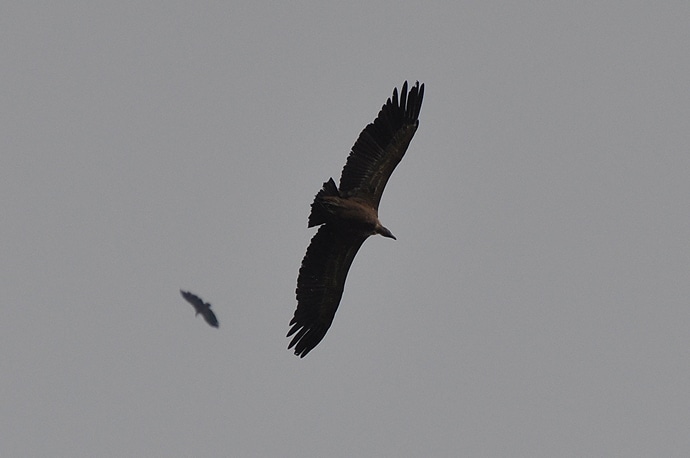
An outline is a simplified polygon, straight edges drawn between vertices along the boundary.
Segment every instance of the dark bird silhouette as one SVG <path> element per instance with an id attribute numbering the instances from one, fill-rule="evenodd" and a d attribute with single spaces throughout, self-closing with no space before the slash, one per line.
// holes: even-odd
<path id="1" fill-rule="evenodd" d="M 288 347 L 293 348 L 296 355 L 304 357 L 323 339 L 333 320 L 343 293 L 347 273 L 358 250 L 369 236 L 376 234 L 395 239 L 392 233 L 379 222 L 378 215 L 378 206 L 387 181 L 405 153 L 417 129 L 425 85 L 416 83 L 409 91 L 405 81 L 398 97 L 397 87 L 383 106 L 376 119 L 361 132 L 350 153 L 343 169 L 338 188 L 332 178 L 325 182 L 313 201 L 307 227 L 321 226 L 310 242 L 300 268 L 296 288 L 297 306 L 287 337 L 294 335 Z"/>
<path id="2" fill-rule="evenodd" d="M 181 295 L 193 306 L 195 310 L 197 315 L 201 314 L 204 319 L 210 326 L 218 328 L 219 327 L 219 323 L 214 313 L 211 309 L 211 304 L 203 302 L 203 300 L 197 296 L 191 293 L 180 290 Z"/>

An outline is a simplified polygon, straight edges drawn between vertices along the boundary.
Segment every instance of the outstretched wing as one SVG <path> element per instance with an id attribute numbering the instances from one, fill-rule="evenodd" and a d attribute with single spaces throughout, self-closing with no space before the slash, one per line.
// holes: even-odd
<path id="1" fill-rule="evenodd" d="M 290 322 L 291 329 L 286 336 L 294 335 L 287 349 L 294 347 L 295 354 L 301 357 L 306 356 L 324 337 L 332 322 L 341 299 L 348 271 L 357 252 L 367 236 L 341 232 L 327 224 L 322 226 L 313 237 L 302 262 L 298 277 L 296 293 L 298 304 L 294 316 Z"/>
<path id="2" fill-rule="evenodd" d="M 398 99 L 397 87 L 393 92 L 392 98 L 389 98 L 380 111 L 376 119 L 362 131 L 354 145 L 341 174 L 339 189 L 342 195 L 348 197 L 356 196 L 367 201 L 377 210 L 386 183 L 397 165 L 403 157 L 418 127 L 418 120 L 424 93 L 424 83 L 420 86 L 418 81 L 408 92 L 405 81 Z"/>
<path id="3" fill-rule="evenodd" d="M 219 323 L 215 315 L 211 309 L 211 303 L 205 303 L 202 299 L 190 292 L 180 290 L 181 295 L 194 307 L 196 312 L 201 314 L 207 323 L 212 326 L 217 328 L 219 327 Z"/>
<path id="4" fill-rule="evenodd" d="M 201 312 L 202 315 L 205 320 L 210 326 L 218 328 L 219 327 L 219 323 L 213 311 L 209 308 L 208 307 L 205 311 Z"/>

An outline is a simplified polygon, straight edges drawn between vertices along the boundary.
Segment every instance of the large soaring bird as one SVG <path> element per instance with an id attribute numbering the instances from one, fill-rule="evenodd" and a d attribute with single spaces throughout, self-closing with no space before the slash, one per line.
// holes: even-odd
<path id="1" fill-rule="evenodd" d="M 378 207 L 385 185 L 397 165 L 403 157 L 417 129 L 425 85 L 418 82 L 409 90 L 405 81 L 398 97 L 397 87 L 382 108 L 374 122 L 366 126 L 355 143 L 343 169 L 338 188 L 332 178 L 325 182 L 313 201 L 307 227 L 322 225 L 312 239 L 302 262 L 298 277 L 296 293 L 298 303 L 287 337 L 294 335 L 288 347 L 294 349 L 296 355 L 304 357 L 323 339 L 333 320 L 342 296 L 347 273 L 358 250 L 369 236 L 376 234 L 395 239 L 392 233 L 379 222 Z"/>
<path id="2" fill-rule="evenodd" d="M 210 326 L 218 328 L 219 327 L 219 323 L 214 313 L 211 309 L 211 303 L 206 303 L 200 298 L 192 293 L 180 290 L 181 295 L 193 306 L 195 310 L 197 315 L 201 314 L 204 319 Z"/>

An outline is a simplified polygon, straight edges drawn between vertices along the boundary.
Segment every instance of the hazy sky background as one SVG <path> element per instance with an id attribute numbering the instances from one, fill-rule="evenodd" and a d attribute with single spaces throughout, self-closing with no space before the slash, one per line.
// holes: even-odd
<path id="1" fill-rule="evenodd" d="M 0 455 L 7 456 L 453 457 L 690 456 L 690 2 L 661 2 L 345 2 L 71 2 L 4 2 L 0 16 L 0 189 L 2 196 L 0 287 L 4 304 L 0 330 Z M 313 231 L 306 228 L 310 202 L 324 180 L 339 175 L 355 138 L 404 79 L 427 84 L 418 132 L 388 185 L 380 207 L 380 219 L 399 239 L 369 238 L 353 264 L 338 314 L 325 340 L 303 360 L 286 350 L 298 268 Z M 221 329 L 211 329 L 178 294 L 187 288 L 213 304 Z"/>

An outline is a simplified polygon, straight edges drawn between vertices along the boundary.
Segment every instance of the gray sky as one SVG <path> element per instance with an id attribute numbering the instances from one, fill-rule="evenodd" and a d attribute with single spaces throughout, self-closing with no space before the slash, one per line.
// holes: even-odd
<path id="1" fill-rule="evenodd" d="M 224 2 L 120 2 L 5 2 L 0 17 L 0 186 L 2 203 L 0 284 L 5 312 L 0 324 L 1 368 L 0 455 L 5 456 L 282 456 L 286 457 L 615 456 L 688 456 L 690 452 L 690 90 L 690 6 L 689 2 L 454 2 L 341 2 L 336 7 L 314 2 L 255 2 L 243 7 Z M 338 178 L 351 146 L 391 93 L 407 79 L 427 84 L 419 131 L 388 185 L 380 207 L 380 219 L 399 239 L 368 239 L 354 262 L 336 320 L 322 343 L 302 361 L 286 349 L 298 267 L 313 232 L 306 227 L 310 202 L 324 180 Z M 211 329 L 179 295 L 178 288 L 189 289 L 214 305 L 221 329 Z"/>

